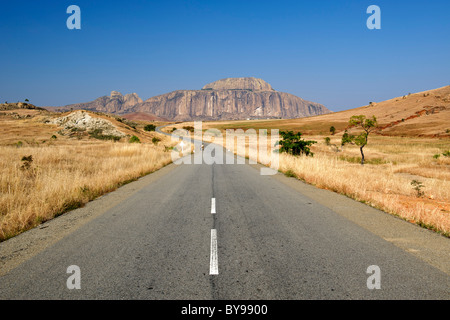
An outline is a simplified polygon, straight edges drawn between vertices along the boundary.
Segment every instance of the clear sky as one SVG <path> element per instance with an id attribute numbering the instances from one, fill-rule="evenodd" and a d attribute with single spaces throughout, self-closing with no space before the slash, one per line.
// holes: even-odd
<path id="1" fill-rule="evenodd" d="M 222 78 L 252 76 L 266 80 L 277 90 L 294 94 L 305 99 L 323 104 L 333 111 L 337 111 L 366 105 L 371 101 L 381 101 L 406 94 L 450 85 L 450 0 L 385 0 L 267 1 L 263 0 L 181 1 L 92 1 L 71 0 L 9 1 L 1 0 L 0 5 L 0 101 L 18 102 L 27 99 L 39 106 L 57 106 L 90 101 L 116 90 L 123 94 L 135 92 L 143 99 L 179 89 L 199 89 L 208 83 Z M 81 10 L 81 30 L 69 30 L 66 25 L 68 5 L 77 4 Z M 369 16 L 366 12 L 368 5 L 378 5 L 381 10 L 381 30 L 369 30 L 365 24 Z"/>

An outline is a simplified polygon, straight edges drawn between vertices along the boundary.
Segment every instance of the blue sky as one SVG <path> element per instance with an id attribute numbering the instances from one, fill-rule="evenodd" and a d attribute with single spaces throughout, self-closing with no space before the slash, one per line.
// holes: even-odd
<path id="1" fill-rule="evenodd" d="M 179 89 L 199 89 L 209 82 L 228 77 L 254 76 L 266 80 L 277 90 L 294 94 L 305 99 L 321 103 L 334 111 L 362 106 L 371 101 L 381 101 L 409 93 L 450 85 L 450 0 L 417 1 L 413 0 L 365 1 L 298 1 L 231 0 L 221 1 L 45 1 L 16 1 L 0 2 L 0 101 L 18 102 L 27 99 L 38 106 L 56 106 L 89 101 L 115 90 L 124 94 L 134 92 L 144 99 Z M 74 4 L 81 8 L 81 30 L 70 30 L 66 28 L 67 7 Z M 381 30 L 370 30 L 366 27 L 367 7 L 374 4 L 381 8 Z"/>

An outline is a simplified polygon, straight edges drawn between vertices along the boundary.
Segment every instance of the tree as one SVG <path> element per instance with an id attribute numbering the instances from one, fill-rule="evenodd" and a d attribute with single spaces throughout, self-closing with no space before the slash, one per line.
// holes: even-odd
<path id="1" fill-rule="evenodd" d="M 378 126 L 377 121 L 375 116 L 368 118 L 364 115 L 355 115 L 350 118 L 349 123 L 350 126 L 355 126 L 363 130 L 360 134 L 356 135 L 351 135 L 345 132 L 342 138 L 342 146 L 348 143 L 355 144 L 360 147 L 361 157 L 361 165 L 364 165 L 364 155 L 363 148 L 367 145 L 368 141 L 368 137 L 370 133 Z"/>
<path id="2" fill-rule="evenodd" d="M 334 135 L 336 130 L 334 126 L 332 126 L 331 125 L 330 130 L 331 135 Z"/>
<path id="3" fill-rule="evenodd" d="M 29 101 L 29 99 L 24 99 L 26 100 L 24 101 L 28 103 Z"/>
<path id="4" fill-rule="evenodd" d="M 310 150 L 309 146 L 310 146 L 318 141 L 312 141 L 302 140 L 301 137 L 302 134 L 299 132 L 295 134 L 291 131 L 280 131 L 280 135 L 282 136 L 282 140 L 278 141 L 275 145 L 280 145 L 280 152 L 284 152 L 289 153 L 293 155 L 298 155 L 305 154 L 306 156 L 310 155 L 313 156 L 313 154 Z"/>

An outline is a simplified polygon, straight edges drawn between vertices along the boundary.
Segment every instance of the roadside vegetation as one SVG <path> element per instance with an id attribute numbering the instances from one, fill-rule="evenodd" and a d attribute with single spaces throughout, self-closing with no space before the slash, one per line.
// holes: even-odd
<path id="1" fill-rule="evenodd" d="M 18 120 L 7 114 L 0 116 L 0 241 L 7 239 L 66 212 L 79 207 L 101 195 L 114 190 L 122 185 L 135 180 L 172 162 L 170 151 L 173 144 L 168 137 L 144 129 L 144 124 L 136 123 L 136 129 L 126 129 L 130 126 L 119 121 L 114 124 L 131 137 L 126 139 L 110 139 L 104 136 L 101 130 L 86 132 L 74 136 L 71 131 L 66 135 L 57 134 L 59 127 L 45 123 L 46 117 L 55 116 L 48 113 L 34 112 L 30 117 Z M 104 119 L 112 119 L 104 115 Z"/>
<path id="2" fill-rule="evenodd" d="M 328 138 L 325 134 L 300 135 L 307 141 L 318 141 L 308 146 L 315 156 L 295 155 L 285 152 L 279 153 L 279 171 L 290 177 L 294 177 L 310 184 L 342 194 L 421 226 L 450 237 L 450 158 L 447 153 L 450 148 L 450 139 L 418 137 L 383 136 L 374 132 L 370 134 L 370 143 L 367 143 L 367 135 L 363 132 L 359 144 L 342 144 L 345 127 Z M 362 130 L 349 127 L 347 132 L 356 138 Z M 364 146 L 364 164 L 362 167 L 361 146 Z M 250 157 L 251 152 L 240 153 L 241 156 Z M 271 128 L 270 122 L 266 122 L 266 128 Z M 225 129 L 229 129 L 232 125 L 224 125 Z M 272 147 L 268 138 L 268 148 Z M 215 127 L 213 122 L 208 127 Z M 265 162 L 258 158 L 258 162 Z M 221 133 L 226 134 L 223 128 Z"/>

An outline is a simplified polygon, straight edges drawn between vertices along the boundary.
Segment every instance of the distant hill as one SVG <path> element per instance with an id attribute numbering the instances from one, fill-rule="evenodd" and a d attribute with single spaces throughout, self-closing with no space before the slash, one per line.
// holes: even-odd
<path id="1" fill-rule="evenodd" d="M 113 91 L 110 96 L 103 96 L 91 102 L 74 104 L 61 107 L 54 107 L 50 109 L 63 111 L 81 109 L 111 113 L 120 115 L 133 114 L 148 114 L 152 117 L 178 121 L 207 120 L 259 119 L 295 118 L 313 116 L 332 112 L 323 105 L 302 99 L 291 94 L 280 92 L 273 89 L 270 84 L 261 79 L 249 77 L 245 78 L 227 78 L 206 85 L 200 90 L 179 90 L 150 98 L 144 101 L 135 93 L 124 96 L 118 92 Z"/>
<path id="2" fill-rule="evenodd" d="M 353 115 L 363 114 L 369 117 L 375 115 L 379 124 L 379 133 L 385 135 L 392 135 L 399 136 L 403 135 L 412 136 L 431 136 L 435 137 L 444 136 L 450 137 L 450 86 L 441 87 L 441 88 L 415 93 L 409 93 L 395 98 L 380 102 L 372 102 L 371 104 L 357 108 L 322 116 L 320 121 L 332 121 L 338 123 L 348 123 L 348 119 Z"/>
<path id="3" fill-rule="evenodd" d="M 93 101 L 84 103 L 80 103 L 72 104 L 60 107 L 47 107 L 45 108 L 51 111 L 65 111 L 76 110 L 80 109 L 94 111 L 117 114 L 123 114 L 133 112 L 133 108 L 140 103 L 144 102 L 136 93 L 126 94 L 125 96 L 120 93 L 116 91 L 112 91 L 110 96 L 104 96 L 100 97 Z"/>
<path id="4" fill-rule="evenodd" d="M 15 103 L 4 103 L 0 104 L 0 111 L 12 110 L 19 109 L 40 110 L 46 110 L 46 109 L 38 107 L 32 104 L 23 102 L 19 102 Z"/>
<path id="5" fill-rule="evenodd" d="M 330 126 L 335 126 L 337 135 L 342 134 L 348 126 L 348 122 L 351 116 L 356 115 L 376 116 L 379 124 L 378 134 L 393 136 L 413 136 L 450 138 L 450 86 L 441 87 L 441 88 L 415 93 L 406 93 L 405 95 L 384 101 L 378 102 L 373 102 L 361 107 L 312 117 L 304 118 L 281 120 L 249 121 L 244 122 L 238 121 L 211 124 L 225 128 L 277 128 L 281 130 L 289 130 L 300 131 L 305 134 L 324 134 L 329 135 Z"/>

